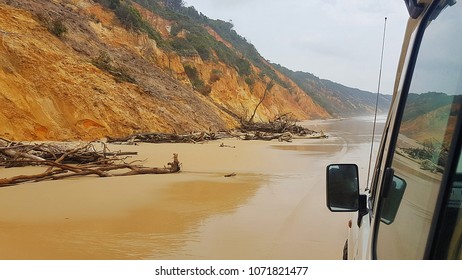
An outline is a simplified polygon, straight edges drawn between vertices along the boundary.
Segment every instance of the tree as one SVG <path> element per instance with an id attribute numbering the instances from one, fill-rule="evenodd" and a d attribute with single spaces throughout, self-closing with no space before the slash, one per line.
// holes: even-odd
<path id="1" fill-rule="evenodd" d="M 164 5 L 168 8 L 172 10 L 177 11 L 181 10 L 184 6 L 185 4 L 183 0 L 163 0 Z"/>
<path id="2" fill-rule="evenodd" d="M 253 119 L 255 115 L 258 108 L 264 100 L 265 99 L 267 95 L 271 90 L 274 85 L 274 83 L 272 79 L 267 85 L 265 89 L 264 93 L 258 104 L 256 106 L 251 117 L 248 122 L 251 123 L 253 122 Z"/>

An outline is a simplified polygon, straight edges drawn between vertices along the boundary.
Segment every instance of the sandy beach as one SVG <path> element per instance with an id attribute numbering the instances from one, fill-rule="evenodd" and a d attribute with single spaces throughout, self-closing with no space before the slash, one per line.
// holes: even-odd
<path id="1" fill-rule="evenodd" d="M 331 163 L 352 162 L 359 164 L 361 180 L 366 181 L 372 123 L 359 119 L 349 120 L 312 121 L 304 123 L 312 130 L 322 130 L 329 135 L 329 139 L 297 139 L 289 143 L 229 139 L 198 144 L 142 144 L 135 146 L 110 146 L 111 150 L 135 151 L 139 154 L 132 159 L 142 160 L 145 166 L 164 166 L 171 160 L 173 153 L 178 153 L 182 168 L 181 173 L 160 175 L 142 175 L 112 178 L 86 177 L 17 185 L 0 189 L 0 259 L 266 259 L 340 259 L 342 247 L 346 237 L 349 214 L 330 213 L 325 206 L 325 166 Z M 0 169 L 0 177 L 7 177 L 20 173 L 42 172 L 44 167 Z M 223 177 L 234 172 L 237 176 Z M 229 147 L 219 147 L 222 142 Z"/>

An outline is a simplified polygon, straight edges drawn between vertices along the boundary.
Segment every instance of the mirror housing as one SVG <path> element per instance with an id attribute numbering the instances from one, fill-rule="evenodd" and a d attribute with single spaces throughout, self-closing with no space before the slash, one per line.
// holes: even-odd
<path id="1" fill-rule="evenodd" d="M 333 164 L 326 167 L 326 200 L 328 209 L 332 212 L 354 212 L 359 210 L 359 174 L 357 164 Z"/>
<path id="2" fill-rule="evenodd" d="M 386 196 L 382 196 L 383 202 L 383 206 L 381 213 L 381 221 L 386 224 L 389 225 L 394 222 L 396 216 L 407 185 L 406 181 L 399 177 L 392 174 L 392 181 L 387 192 Z"/>

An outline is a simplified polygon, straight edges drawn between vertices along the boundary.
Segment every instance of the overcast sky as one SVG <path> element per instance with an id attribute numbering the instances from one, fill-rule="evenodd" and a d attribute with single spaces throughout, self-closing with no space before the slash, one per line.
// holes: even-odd
<path id="1" fill-rule="evenodd" d="M 408 16 L 404 1 L 400 0 L 213 0 L 185 0 L 186 6 L 193 6 L 200 12 L 213 19 L 220 19 L 232 22 L 237 33 L 244 37 L 255 46 L 262 56 L 274 63 L 278 63 L 294 71 L 298 70 L 311 73 L 321 78 L 328 79 L 349 86 L 377 93 L 381 50 L 385 16 L 387 22 L 383 68 L 380 93 L 392 94 L 395 74 L 406 23 Z"/>

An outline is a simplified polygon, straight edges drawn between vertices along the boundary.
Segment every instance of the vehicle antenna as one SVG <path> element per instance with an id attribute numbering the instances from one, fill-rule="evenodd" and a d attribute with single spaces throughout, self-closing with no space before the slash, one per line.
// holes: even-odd
<path id="1" fill-rule="evenodd" d="M 384 22 L 383 36 L 381 54 L 379 73 L 378 82 L 377 94 L 376 101 L 374 118 L 372 134 L 371 145 L 369 161 L 368 173 L 367 177 L 366 190 L 367 192 L 369 189 L 369 183 L 372 160 L 372 156 L 374 144 L 375 133 L 377 117 L 378 105 L 380 93 L 380 89 L 382 72 L 383 58 L 384 54 L 385 38 L 387 21 L 387 17 L 385 17 Z"/>

